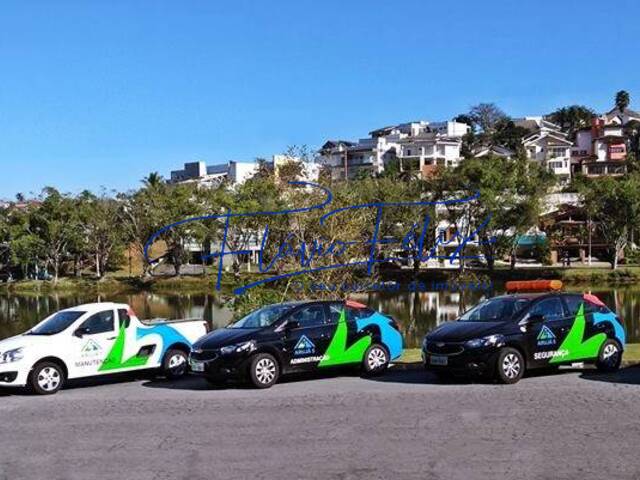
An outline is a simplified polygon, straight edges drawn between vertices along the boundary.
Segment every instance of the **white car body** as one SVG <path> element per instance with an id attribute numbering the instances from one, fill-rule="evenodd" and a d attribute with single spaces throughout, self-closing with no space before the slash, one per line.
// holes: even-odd
<path id="1" fill-rule="evenodd" d="M 156 368 L 161 366 L 165 354 L 171 347 L 188 352 L 192 344 L 207 332 L 206 322 L 199 320 L 153 321 L 140 321 L 127 304 L 107 303 L 93 303 L 77 306 L 56 312 L 25 333 L 0 341 L 0 387 L 22 387 L 28 384 L 29 374 L 37 363 L 50 360 L 62 365 L 67 379 L 87 377 L 129 371 Z M 58 333 L 50 334 L 34 334 L 46 321 L 61 313 L 69 317 L 78 316 L 68 326 Z M 95 332 L 80 329 L 95 326 Z M 110 316 L 113 325 L 109 330 Z"/>

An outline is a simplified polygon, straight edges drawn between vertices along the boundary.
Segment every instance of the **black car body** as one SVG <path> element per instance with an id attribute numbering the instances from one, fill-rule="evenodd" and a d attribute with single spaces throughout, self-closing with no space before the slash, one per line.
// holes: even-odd
<path id="1" fill-rule="evenodd" d="M 619 367 L 625 342 L 625 332 L 621 321 L 596 296 L 585 294 L 552 292 L 548 293 L 514 294 L 487 299 L 463 314 L 458 320 L 441 325 L 424 337 L 422 348 L 422 356 L 426 368 L 441 375 L 478 373 L 493 376 L 505 383 L 516 383 L 527 369 L 544 368 L 580 362 L 596 364 L 601 370 L 613 370 Z"/>
<path id="2" fill-rule="evenodd" d="M 390 361 L 402 353 L 402 337 L 393 319 L 355 302 L 333 301 L 309 301 L 275 304 L 258 309 L 232 325 L 215 330 L 193 344 L 190 356 L 190 367 L 192 372 L 204 376 L 213 383 L 232 377 L 248 378 L 258 387 L 264 388 L 272 385 L 282 373 L 305 371 L 345 365 L 362 365 L 368 372 L 375 373 L 384 370 Z"/>

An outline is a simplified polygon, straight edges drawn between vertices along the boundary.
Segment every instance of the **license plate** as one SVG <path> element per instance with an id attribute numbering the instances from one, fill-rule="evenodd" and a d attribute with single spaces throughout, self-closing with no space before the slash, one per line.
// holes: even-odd
<path id="1" fill-rule="evenodd" d="M 204 372 L 204 364 L 203 362 L 191 361 L 190 365 L 193 372 Z"/>
<path id="2" fill-rule="evenodd" d="M 448 358 L 445 356 L 431 356 L 430 359 L 430 364 L 433 365 L 446 366 L 448 363 Z"/>

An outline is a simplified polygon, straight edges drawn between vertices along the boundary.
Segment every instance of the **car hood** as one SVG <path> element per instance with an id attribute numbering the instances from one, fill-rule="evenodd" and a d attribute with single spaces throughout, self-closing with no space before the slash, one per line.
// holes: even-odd
<path id="1" fill-rule="evenodd" d="M 0 341 L 0 353 L 15 349 L 16 348 L 23 347 L 31 345 L 37 345 L 44 344 L 48 339 L 50 342 L 50 336 L 44 336 L 28 335 L 22 334 L 20 335 L 14 336 Z"/>
<path id="2" fill-rule="evenodd" d="M 209 350 L 250 340 L 255 339 L 256 333 L 261 331 L 261 329 L 251 329 L 229 328 L 219 328 L 209 333 L 194 343 L 193 348 L 196 349 L 204 349 Z"/>
<path id="3" fill-rule="evenodd" d="M 494 322 L 477 322 L 456 321 L 443 324 L 428 334 L 427 339 L 432 341 L 455 342 L 465 341 L 497 333 L 501 333 L 506 322 L 502 321 Z"/>

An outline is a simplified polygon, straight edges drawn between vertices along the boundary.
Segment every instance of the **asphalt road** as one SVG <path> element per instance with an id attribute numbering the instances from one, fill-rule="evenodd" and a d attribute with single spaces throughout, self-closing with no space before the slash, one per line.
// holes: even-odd
<path id="1" fill-rule="evenodd" d="M 296 378 L 264 391 L 235 387 L 213 390 L 197 377 L 176 382 L 128 379 L 120 383 L 82 384 L 46 398 L 11 394 L 0 396 L 0 479 L 112 479 L 334 479 L 485 479 L 490 478 L 545 479 L 640 478 L 640 368 L 631 368 L 609 376 L 574 371 L 526 378 L 513 387 L 484 384 L 441 384 L 423 371 L 394 371 L 377 380 L 348 377 Z"/>

